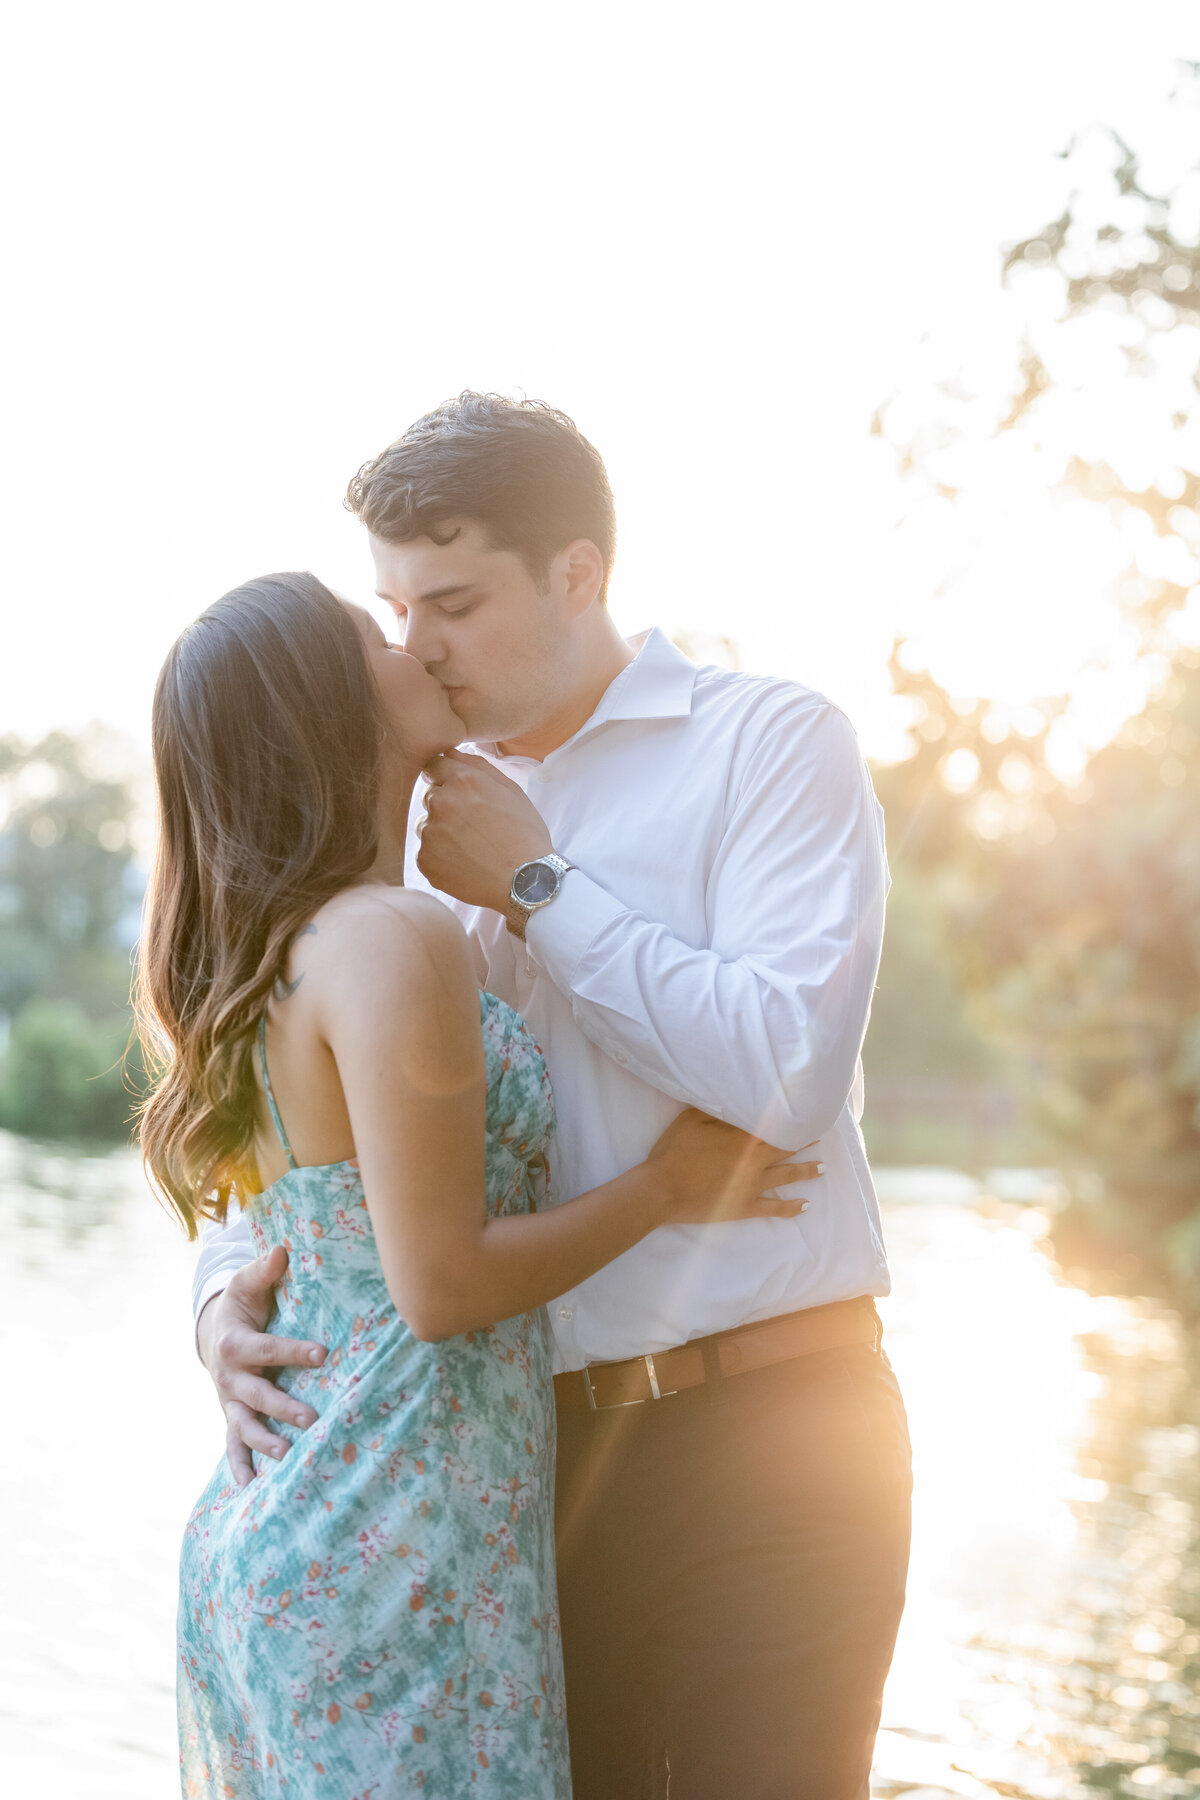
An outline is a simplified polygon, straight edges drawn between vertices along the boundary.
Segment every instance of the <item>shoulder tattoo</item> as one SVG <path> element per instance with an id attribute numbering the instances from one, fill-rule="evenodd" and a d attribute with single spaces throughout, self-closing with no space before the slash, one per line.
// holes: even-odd
<path id="1" fill-rule="evenodd" d="M 276 978 L 273 990 L 274 998 L 280 1002 L 291 998 L 303 979 L 303 970 L 292 980 L 287 980 L 281 975 Z M 310 923 L 298 931 L 292 941 L 294 943 L 296 938 L 309 935 L 316 935 L 317 929 L 315 923 Z"/>

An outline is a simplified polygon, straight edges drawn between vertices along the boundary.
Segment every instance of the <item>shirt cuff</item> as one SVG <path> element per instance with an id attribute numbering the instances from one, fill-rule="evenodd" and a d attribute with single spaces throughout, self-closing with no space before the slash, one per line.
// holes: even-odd
<path id="1" fill-rule="evenodd" d="M 207 1303 L 225 1290 L 235 1269 L 221 1268 L 212 1274 L 203 1284 L 195 1286 L 193 1290 L 193 1303 L 195 1324 L 194 1333 L 194 1345 L 198 1359 L 200 1355 L 198 1337 L 198 1328 L 200 1316 Z"/>
<path id="2" fill-rule="evenodd" d="M 627 913 L 628 909 L 577 868 L 572 868 L 564 877 L 560 892 L 551 903 L 537 909 L 529 919 L 526 929 L 526 945 L 533 958 L 563 992 L 570 991 L 583 958 L 601 932 Z"/>

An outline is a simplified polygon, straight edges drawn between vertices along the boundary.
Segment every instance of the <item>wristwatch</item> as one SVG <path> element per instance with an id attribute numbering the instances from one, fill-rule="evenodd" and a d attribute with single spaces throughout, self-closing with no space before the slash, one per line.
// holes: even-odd
<path id="1" fill-rule="evenodd" d="M 551 853 L 520 865 L 514 873 L 505 914 L 507 930 L 521 940 L 525 940 L 528 921 L 533 912 L 549 904 L 558 896 L 565 873 L 576 866 L 558 854 Z"/>

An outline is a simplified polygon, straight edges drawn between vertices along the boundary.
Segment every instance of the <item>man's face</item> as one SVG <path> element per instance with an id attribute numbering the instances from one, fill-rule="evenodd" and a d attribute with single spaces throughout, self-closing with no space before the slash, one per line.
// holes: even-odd
<path id="1" fill-rule="evenodd" d="M 569 623 L 553 576 L 542 590 L 516 552 L 492 548 L 479 525 L 466 521 L 452 542 L 441 546 L 426 537 L 395 545 L 370 536 L 379 594 L 398 616 L 405 649 L 443 683 L 452 709 L 463 721 L 468 737 L 484 743 L 516 738 L 538 728 L 553 713 L 570 659 Z"/>

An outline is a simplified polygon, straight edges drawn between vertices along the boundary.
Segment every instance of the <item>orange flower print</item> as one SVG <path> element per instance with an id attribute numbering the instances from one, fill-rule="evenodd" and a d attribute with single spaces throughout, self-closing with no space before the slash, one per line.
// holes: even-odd
<path id="1" fill-rule="evenodd" d="M 249 1491 L 235 1489 L 223 1460 L 188 1521 L 181 1560 L 179 1706 L 182 1788 L 197 1800 L 305 1800 L 388 1800 L 400 1790 L 444 1800 L 571 1800 L 553 1570 L 551 1341 L 544 1312 L 516 1317 L 432 1345 L 412 1337 L 387 1292 L 357 1163 L 293 1169 L 245 1207 L 258 1252 L 291 1240 L 291 1282 L 278 1290 L 270 1331 L 324 1342 L 328 1355 L 320 1369 L 283 1369 L 278 1384 L 317 1409 L 298 1455 L 263 1462 Z M 550 1196 L 546 1162 L 554 1114 L 543 1062 L 520 1018 L 487 994 L 480 1001 L 487 1079 L 486 1195 L 489 1217 L 520 1214 Z"/>

